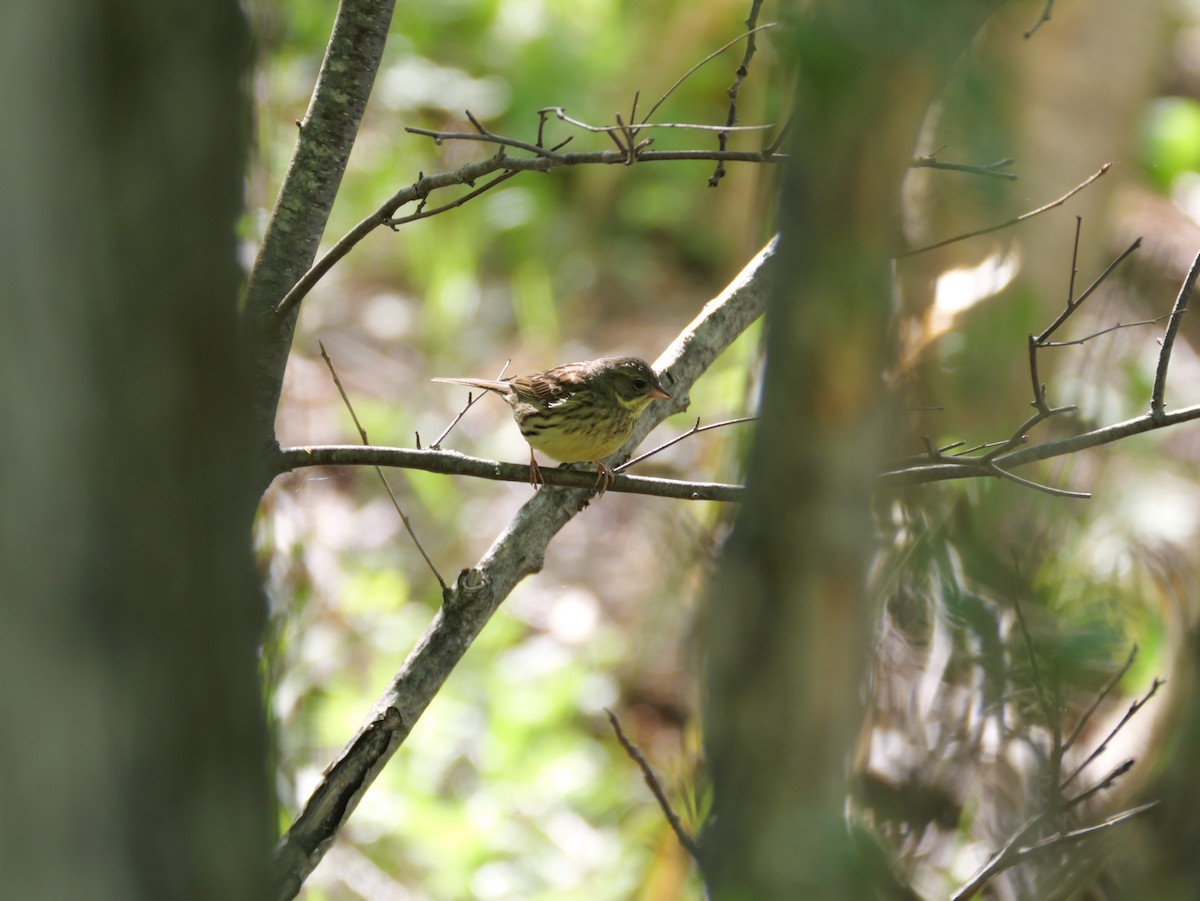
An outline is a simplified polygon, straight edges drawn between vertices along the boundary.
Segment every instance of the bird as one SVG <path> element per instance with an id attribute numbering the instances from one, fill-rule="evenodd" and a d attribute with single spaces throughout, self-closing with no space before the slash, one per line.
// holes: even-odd
<path id="1" fill-rule="evenodd" d="M 601 496 L 616 476 L 601 460 L 627 442 L 641 413 L 654 399 L 671 399 L 659 377 L 647 362 L 635 356 L 617 356 L 565 364 L 529 375 L 500 379 L 460 378 L 436 378 L 432 381 L 465 385 L 497 393 L 509 404 L 521 433 L 530 446 L 531 484 L 537 487 L 544 483 L 534 453 L 535 449 L 562 463 L 591 462 L 597 466 L 597 486 Z"/>

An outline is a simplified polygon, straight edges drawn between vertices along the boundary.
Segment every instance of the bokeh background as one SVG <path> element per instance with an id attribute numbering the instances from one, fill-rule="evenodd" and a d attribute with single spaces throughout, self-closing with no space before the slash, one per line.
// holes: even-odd
<path id="1" fill-rule="evenodd" d="M 616 711 L 694 829 L 708 801 L 698 740 L 699 598 L 733 511 L 718 505 L 612 495 L 592 505 L 551 544 L 544 572 L 526 581 L 502 607 L 366 798 L 305 889 L 306 898 L 699 899 L 699 885 L 635 768 L 613 740 L 603 709 Z M 894 378 L 922 411 L 897 438 L 897 452 L 919 450 L 919 435 L 971 444 L 1005 437 L 1028 413 L 1025 335 L 1045 327 L 1065 301 L 1076 215 L 1084 216 L 1077 285 L 1085 285 L 1138 234 L 1145 244 L 1072 323 L 1073 336 L 1165 313 L 1200 241 L 1200 3 L 1058 3 L 1053 18 L 1028 42 L 1020 37 L 1044 4 L 1012 3 L 990 24 L 928 128 L 921 151 L 968 163 L 1014 156 L 1015 184 L 921 170 L 910 179 L 905 237 L 915 245 L 1019 214 L 1053 199 L 1111 160 L 1115 169 L 1069 205 L 1022 228 L 954 247 L 897 269 L 906 356 Z M 708 188 L 709 162 L 583 168 L 520 176 L 458 210 L 370 236 L 316 286 L 303 305 L 277 425 L 284 446 L 357 442 L 357 435 L 316 348 L 323 341 L 374 445 L 429 444 L 461 407 L 466 393 L 429 378 L 523 372 L 615 352 L 653 358 L 772 234 L 775 175 L 767 166 L 733 165 L 718 189 Z M 1196 627 L 1197 431 L 1187 427 L 1047 464 L 1029 477 L 1096 494 L 1088 503 L 1047 497 L 1001 481 L 940 486 L 906 499 L 905 522 L 922 524 L 922 546 L 899 539 L 880 557 L 885 589 L 924 585 L 923 602 L 960 627 L 972 607 L 1019 594 L 1082 699 L 1138 641 L 1141 651 L 1117 701 L 1173 670 L 1180 637 Z M 385 59 L 327 232 L 326 247 L 406 183 L 487 155 L 486 146 L 412 136 L 405 126 L 469 132 L 466 109 L 493 131 L 532 141 L 539 107 L 555 106 L 596 125 L 652 104 L 684 72 L 740 32 L 749 3 L 718 0 L 702 4 L 464 0 L 398 9 Z M 427 625 L 441 595 L 371 471 L 307 470 L 278 479 L 263 502 L 257 537 L 274 620 L 263 662 L 267 702 L 276 726 L 281 828 L 285 828 Z M 248 265 L 282 177 L 327 41 L 332 9 L 313 0 L 254 0 L 256 132 L 244 233 Z M 1052 404 L 1079 403 L 1080 413 L 1046 429 L 1058 435 L 1138 415 L 1146 406 L 1157 350 L 1154 327 L 1122 330 L 1042 361 Z M 475 562 L 529 494 L 529 487 L 399 471 L 388 476 L 431 556 L 447 578 Z M 753 413 L 760 344 L 752 330 L 692 390 L 693 408 L 650 436 L 651 446 L 693 425 Z M 734 483 L 749 431 L 742 425 L 689 439 L 640 468 L 642 473 Z M 692 74 L 658 113 L 657 121 L 721 123 L 741 44 Z M 527 451 L 502 401 L 484 397 L 443 446 L 520 463 Z M 788 66 L 766 34 L 741 92 L 740 123 L 780 123 L 787 116 Z M 953 830 L 910 858 L 931 893 L 960 878 L 985 849 Z M 1200 368 L 1190 348 L 1200 331 L 1189 323 L 1173 358 L 1169 402 L 1194 403 Z M 1149 747 L 1167 735 L 1178 700 L 1164 697 L 1140 734 Z M 550 141 L 574 134 L 571 149 L 608 149 L 607 139 L 551 124 Z M 698 132 L 654 131 L 656 147 L 709 146 Z M 954 677 L 923 658 L 908 671 L 953 689 Z M 994 767 L 991 788 L 1009 776 L 1008 759 Z M 757 147 L 760 137 L 744 134 L 732 146 Z"/>
<path id="2" fill-rule="evenodd" d="M 670 898 L 695 893 L 688 865 L 635 769 L 616 743 L 602 709 L 611 708 L 656 767 L 691 826 L 705 801 L 696 781 L 696 597 L 730 513 L 718 505 L 609 495 L 570 524 L 551 546 L 543 573 L 525 582 L 503 606 L 354 816 L 351 827 L 309 881 L 306 898 Z M 282 444 L 354 443 L 359 439 L 317 349 L 323 340 L 373 444 L 409 446 L 433 441 L 467 400 L 465 390 L 429 381 L 435 376 L 516 374 L 608 354 L 632 353 L 652 360 L 771 236 L 772 171 L 733 165 L 718 189 L 707 187 L 712 162 L 587 168 L 519 178 L 455 211 L 370 236 L 305 299 L 277 423 Z M 628 114 L 637 92 L 644 112 L 687 70 L 740 33 L 748 8 L 739 3 L 660 4 L 464 2 L 398 9 L 386 56 L 328 229 L 326 246 L 419 173 L 446 171 L 492 152 L 482 144 L 433 141 L 404 132 L 406 126 L 470 132 L 466 109 L 494 132 L 534 141 L 540 107 L 561 106 L 574 117 L 603 125 Z M 258 535 L 277 628 L 266 658 L 268 700 L 277 723 L 282 829 L 418 639 L 440 601 L 440 592 L 370 469 L 298 473 L 278 480 L 264 502 Z M 331 8 L 324 2 L 256 4 L 260 56 L 255 82 L 258 136 L 246 230 L 248 260 L 272 204 L 328 38 Z M 448 579 L 477 560 L 531 492 L 528 485 L 469 481 L 419 472 L 387 474 L 430 555 Z M 689 411 L 650 436 L 652 446 L 691 427 L 752 412 L 758 348 L 750 333 L 706 375 Z M 639 468 L 644 473 L 736 483 L 748 425 L 690 438 Z M 663 106 L 655 121 L 722 123 L 743 45 L 739 44 L 692 75 Z M 502 401 L 489 397 L 474 406 L 442 446 L 501 460 L 524 462 L 528 451 Z M 742 123 L 777 122 L 781 81 L 771 41 L 764 37 L 740 99 Z M 549 143 L 574 135 L 570 150 L 609 149 L 609 139 L 550 123 Z M 664 129 L 653 134 L 656 148 L 714 146 L 712 136 Z M 738 136 L 731 147 L 757 147 L 758 135 Z"/>

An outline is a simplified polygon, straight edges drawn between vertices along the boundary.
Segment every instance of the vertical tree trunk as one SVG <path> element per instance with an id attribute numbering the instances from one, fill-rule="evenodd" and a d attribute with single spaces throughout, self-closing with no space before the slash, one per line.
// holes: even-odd
<path id="1" fill-rule="evenodd" d="M 870 489 L 883 450 L 884 410 L 881 375 L 890 358 L 884 336 L 889 310 L 888 260 L 896 248 L 899 186 L 922 119 L 945 71 L 995 4 L 909 1 L 887 4 L 852 0 L 813 5 L 797 29 L 794 49 L 800 68 L 792 153 L 782 201 L 781 273 L 768 315 L 767 364 L 761 422 L 749 466 L 749 496 L 728 545 L 713 592 L 706 683 L 705 731 L 715 790 L 713 817 L 702 839 L 706 873 L 715 899 L 860 898 L 870 881 L 849 839 L 843 813 L 848 750 L 857 723 L 873 608 L 863 593 L 872 535 L 868 506 Z"/>
<path id="2" fill-rule="evenodd" d="M 273 826 L 265 762 L 266 743 L 255 664 L 264 604 L 256 584 L 249 536 L 256 498 L 249 472 L 244 383 L 234 351 L 239 280 L 234 229 L 241 205 L 248 52 L 246 29 L 235 0 L 190 3 L 177 0 L 10 0 L 0 11 L 0 171 L 4 172 L 5 210 L 0 225 L 3 325 L 0 329 L 0 413 L 6 453 L 0 472 L 0 663 L 5 683 L 0 721 L 0 867 L 7 896 L 25 899 L 260 899 L 267 896 L 267 863 Z"/>

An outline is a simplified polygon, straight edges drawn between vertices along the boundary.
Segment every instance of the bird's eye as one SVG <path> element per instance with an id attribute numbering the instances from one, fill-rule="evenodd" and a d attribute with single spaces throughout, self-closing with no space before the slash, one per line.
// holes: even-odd
<path id="1" fill-rule="evenodd" d="M 634 378 L 633 383 L 634 389 L 640 392 L 645 390 L 648 385 L 647 379 L 639 378 Z"/>

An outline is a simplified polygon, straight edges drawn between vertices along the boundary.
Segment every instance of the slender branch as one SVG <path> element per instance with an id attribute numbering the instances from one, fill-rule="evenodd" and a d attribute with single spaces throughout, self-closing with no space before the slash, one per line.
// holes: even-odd
<path id="1" fill-rule="evenodd" d="M 1055 0 L 1046 0 L 1046 4 L 1041 15 L 1031 28 L 1024 33 L 1024 38 L 1029 39 L 1042 25 L 1050 20 Z"/>
<path id="2" fill-rule="evenodd" d="M 278 469 L 280 473 L 313 466 L 381 466 L 528 484 L 531 474 L 529 466 L 469 456 L 454 451 L 429 448 L 423 450 L 355 445 L 325 445 L 320 446 L 283 448 L 278 455 Z M 607 490 L 611 492 L 637 494 L 675 499 L 738 502 L 743 498 L 744 487 L 737 485 L 618 475 Z M 596 476 L 593 470 L 541 467 L 545 484 L 569 488 L 589 488 L 595 486 Z"/>
<path id="3" fill-rule="evenodd" d="M 1018 597 L 1014 595 L 1013 601 L 1017 619 L 1026 647 L 1027 655 L 1030 662 L 1032 677 L 1037 697 L 1047 724 L 1051 725 L 1055 735 L 1055 744 L 1059 745 L 1058 738 L 1060 734 L 1061 710 L 1051 706 L 1045 692 L 1041 672 L 1035 647 L 1022 610 Z"/>
<path id="4" fill-rule="evenodd" d="M 1070 749 L 1076 742 L 1098 707 L 1130 669 L 1138 652 L 1138 646 L 1136 642 L 1132 647 L 1129 655 L 1124 665 L 1117 670 L 1102 689 L 1089 707 L 1084 713 L 1063 746 L 1064 752 Z"/>
<path id="5" fill-rule="evenodd" d="M 1061 784 L 1060 788 L 1064 788 L 1068 785 L 1091 763 L 1102 753 L 1106 750 L 1110 742 L 1120 731 L 1156 693 L 1161 686 L 1165 684 L 1165 680 L 1156 677 L 1147 693 L 1143 697 L 1134 700 L 1122 718 L 1099 745 L 1092 752 Z"/>
<path id="6" fill-rule="evenodd" d="M 987 473 L 1013 482 L 1020 485 L 1057 497 L 1072 499 L 1089 499 L 1092 494 L 1085 492 L 1078 492 L 1056 488 L 1024 478 L 993 464 L 987 467 Z"/>
<path id="7" fill-rule="evenodd" d="M 773 123 L 744 126 L 714 125 L 695 123 L 638 123 L 635 127 L 619 122 L 615 125 L 597 126 L 570 117 L 562 107 L 549 107 L 538 110 L 539 113 L 552 113 L 561 121 L 589 132 L 628 135 L 631 131 L 635 134 L 641 130 L 653 128 L 724 132 L 736 131 L 743 132 L 768 130 L 775 127 Z M 436 137 L 440 140 L 490 140 L 490 136 L 468 133 L 439 133 L 418 129 L 408 128 L 410 132 Z"/>
<path id="8" fill-rule="evenodd" d="M 1092 826 L 1066 832 L 1059 832 L 1026 846 L 1018 846 L 1022 838 L 1044 818 L 1041 813 L 1027 821 L 1000 851 L 995 855 L 963 886 L 951 896 L 951 901 L 966 901 L 974 896 L 989 882 L 998 875 L 1037 854 L 1059 845 L 1077 842 L 1104 831 L 1150 811 L 1161 802 L 1155 801 L 1116 814 Z"/>
<path id="9" fill-rule="evenodd" d="M 964 240 L 990 233 L 1010 227 L 1042 214 L 1060 206 L 1076 194 L 1084 189 L 1109 171 L 1112 163 L 1105 163 L 1097 172 L 1057 199 L 1043 206 L 1001 223 L 949 238 L 926 246 L 896 254 L 895 260 L 923 253 Z"/>
<path id="10" fill-rule="evenodd" d="M 1200 419 L 1200 404 L 1162 414 L 1157 418 L 1148 412 L 1142 416 L 1065 438 L 1014 449 L 991 462 L 1007 471 L 1020 466 L 1077 452 L 1159 429 Z M 881 472 L 877 483 L 880 488 L 897 488 L 933 482 L 996 475 L 994 471 L 982 464 L 981 458 L 956 458 L 956 462 L 941 462 L 933 464 L 906 466 Z"/>
<path id="11" fill-rule="evenodd" d="M 1200 271 L 1200 254 L 1198 254 L 1193 263 L 1176 299 L 1161 345 L 1150 407 L 1152 416 L 1159 418 L 1163 415 L 1165 387 L 1171 353 L 1180 322 Z"/>
<path id="12" fill-rule="evenodd" d="M 738 424 L 756 421 L 758 417 L 744 417 L 701 426 L 699 417 L 691 429 L 673 438 L 653 449 L 627 461 L 614 469 L 615 473 L 631 467 L 661 452 L 693 435 L 706 431 Z"/>
<path id="13" fill-rule="evenodd" d="M 655 774 L 641 752 L 626 736 L 616 716 L 606 708 L 605 712 L 620 744 L 626 753 L 635 763 L 642 773 L 644 780 L 654 796 L 677 839 L 697 864 L 701 864 L 700 851 L 694 839 L 684 827 L 678 815 L 674 810 Z"/>
<path id="14" fill-rule="evenodd" d="M 915 158 L 909 163 L 910 168 L 929 168 L 941 170 L 955 171 L 1012 181 L 1017 181 L 1018 177 L 1015 173 L 1000 171 L 1016 162 L 1011 158 L 1005 158 L 989 164 L 981 165 L 942 162 L 937 160 L 934 154 L 928 156 Z"/>
<path id="15" fill-rule="evenodd" d="M 753 0 L 751 12 L 746 21 L 747 30 L 709 54 L 684 73 L 659 99 L 646 114 L 639 126 L 647 125 L 648 121 L 669 97 L 695 72 L 743 39 L 748 39 L 747 56 L 743 58 L 742 65 L 739 70 L 744 69 L 753 55 L 755 42 L 754 37 L 758 32 L 778 27 L 777 23 L 768 23 L 761 26 L 754 26 L 762 0 Z"/>
<path id="16" fill-rule="evenodd" d="M 1123 261 L 1141 246 L 1142 238 L 1139 236 L 1115 259 L 1108 266 L 1076 300 L 1072 301 L 1069 296 L 1065 309 L 1036 339 L 1039 345 L 1044 344 L 1048 339 L 1095 291 Z M 1073 285 L 1074 273 L 1071 280 Z"/>
<path id="17" fill-rule="evenodd" d="M 743 58 L 736 71 L 735 79 L 726 92 L 730 102 L 726 122 L 731 129 L 737 121 L 737 108 L 741 87 L 748 73 L 749 67 L 757 49 L 756 32 L 760 30 L 756 25 L 763 0 L 752 0 L 751 9 L 745 21 L 747 44 Z M 723 162 L 719 161 L 708 181 L 709 187 L 717 187 L 726 172 Z M 725 130 L 718 135 L 718 146 L 720 150 L 726 150 L 729 131 Z"/>
<path id="18" fill-rule="evenodd" d="M 430 450 L 441 450 L 441 444 L 458 424 L 469 409 L 485 394 L 490 392 L 482 391 L 475 393 L 469 391 L 467 402 L 459 412 L 430 446 Z M 496 379 L 502 379 L 512 361 L 507 359 Z"/>
<path id="19" fill-rule="evenodd" d="M 448 586 L 417 536 L 410 520 L 403 510 L 394 492 L 380 467 L 374 465 L 374 469 L 391 500 L 393 505 L 411 539 L 442 589 L 443 595 L 448 590 Z M 328 369 L 346 408 L 349 412 L 364 445 L 369 446 L 368 435 L 357 416 L 349 397 L 342 384 L 332 360 L 322 341 L 318 341 L 320 353 Z"/>
<path id="20" fill-rule="evenodd" d="M 461 204 L 466 198 L 397 221 L 391 218 L 398 209 L 408 203 L 423 202 L 433 191 L 454 186 L 473 186 L 476 180 L 495 172 L 503 171 L 509 174 L 526 171 L 547 172 L 560 168 L 582 165 L 609 165 L 626 163 L 628 156 L 626 150 L 608 150 L 525 157 L 510 157 L 501 152 L 482 160 L 469 163 L 453 171 L 421 176 L 416 182 L 401 189 L 348 232 L 301 277 L 273 309 L 276 314 L 287 314 L 304 298 L 327 272 L 375 229 L 385 225 L 395 225 L 443 212 Z M 718 160 L 761 163 L 775 163 L 787 158 L 770 148 L 759 151 L 682 150 L 642 151 L 638 153 L 638 162 Z M 466 132 L 468 140 L 482 140 L 483 136 Z M 474 193 L 481 193 L 496 185 L 489 183 Z M 437 138 L 440 133 L 432 132 L 430 136 Z M 440 135 L 445 140 L 452 136 Z"/>
<path id="21" fill-rule="evenodd" d="M 1047 342 L 1039 346 L 1047 348 L 1064 347 L 1081 345 L 1091 340 L 1120 329 L 1156 324 L 1167 318 L 1172 314 L 1168 313 L 1161 316 L 1150 319 L 1127 323 L 1120 322 L 1079 339 L 1056 342 Z"/>

